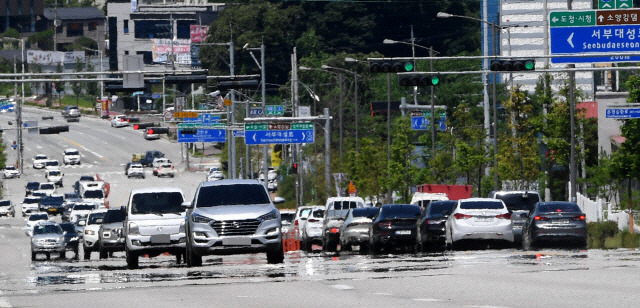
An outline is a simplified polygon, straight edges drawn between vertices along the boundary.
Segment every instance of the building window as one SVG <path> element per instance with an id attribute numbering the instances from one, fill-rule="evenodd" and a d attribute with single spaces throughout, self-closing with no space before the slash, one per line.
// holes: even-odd
<path id="1" fill-rule="evenodd" d="M 125 55 L 129 55 L 129 51 L 127 50 L 125 50 L 124 53 Z"/>
<path id="2" fill-rule="evenodd" d="M 146 64 L 153 64 L 152 56 L 152 52 L 150 51 L 137 51 L 136 54 L 139 55 L 143 55 L 143 63 Z"/>
<path id="3" fill-rule="evenodd" d="M 124 32 L 125 34 L 129 33 L 129 20 L 124 20 Z"/>
<path id="4" fill-rule="evenodd" d="M 171 38 L 171 28 L 169 20 L 136 20 L 135 23 L 135 38 L 145 39 L 162 38 Z"/>
<path id="5" fill-rule="evenodd" d="M 88 25 L 88 30 L 91 31 L 96 31 L 97 29 L 97 27 L 98 23 L 96 22 L 89 22 Z"/>
<path id="6" fill-rule="evenodd" d="M 65 26 L 67 26 L 67 36 L 70 37 L 78 36 L 82 36 L 84 35 L 83 30 L 83 24 L 81 23 L 69 23 Z"/>

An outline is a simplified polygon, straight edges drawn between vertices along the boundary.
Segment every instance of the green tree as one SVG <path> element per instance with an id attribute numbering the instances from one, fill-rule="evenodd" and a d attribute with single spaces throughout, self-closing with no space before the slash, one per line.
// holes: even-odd
<path id="1" fill-rule="evenodd" d="M 99 89 L 98 82 L 96 81 L 89 81 L 85 82 L 85 87 L 86 93 L 92 97 L 96 97 L 100 94 Z M 86 69 L 87 71 L 91 72 L 95 71 L 95 66 L 92 64 L 88 63 Z"/>
<path id="2" fill-rule="evenodd" d="M 485 170 L 491 158 L 487 155 L 487 148 L 485 144 L 485 132 L 482 126 L 476 119 L 469 110 L 473 108 L 467 103 L 461 103 L 455 110 L 453 115 L 459 125 L 453 128 L 453 132 L 455 140 L 455 159 L 454 164 L 457 174 L 463 176 L 466 180 L 466 184 L 473 185 L 478 189 L 478 193 L 484 191 L 482 187 L 482 178 Z"/>
<path id="3" fill-rule="evenodd" d="M 71 84 L 71 88 L 74 93 L 76 97 L 76 105 L 80 104 L 79 103 L 79 97 L 82 93 L 83 85 L 86 83 L 82 81 L 74 81 L 69 84 Z M 76 58 L 76 61 L 74 65 L 74 71 L 76 72 L 80 72 L 84 71 L 85 63 L 80 60 L 80 58 Z M 79 79 L 79 76 L 75 77 Z"/>
<path id="4" fill-rule="evenodd" d="M 413 134 L 409 117 L 400 117 L 395 120 L 392 130 L 391 149 L 391 158 L 388 164 L 388 187 L 394 190 L 401 192 L 402 200 L 408 203 L 410 200 L 409 193 L 417 177 L 418 171 L 414 164 L 416 157 L 414 153 L 415 146 L 411 142 Z"/>
<path id="5" fill-rule="evenodd" d="M 362 196 L 379 196 L 384 194 L 384 181 L 386 177 L 386 152 L 381 150 L 379 141 L 368 137 L 360 139 L 359 148 L 361 152 L 351 151 L 347 154 L 346 168 L 346 172 L 349 179 L 353 181 L 358 191 L 358 194 Z"/>

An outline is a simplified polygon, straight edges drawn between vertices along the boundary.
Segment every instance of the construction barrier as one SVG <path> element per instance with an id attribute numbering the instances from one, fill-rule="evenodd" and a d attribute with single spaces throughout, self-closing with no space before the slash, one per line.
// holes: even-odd
<path id="1" fill-rule="evenodd" d="M 284 252 L 295 251 L 296 251 L 300 250 L 300 246 L 299 231 L 297 226 L 293 228 L 292 228 L 285 233 L 283 235 L 283 248 Z"/>

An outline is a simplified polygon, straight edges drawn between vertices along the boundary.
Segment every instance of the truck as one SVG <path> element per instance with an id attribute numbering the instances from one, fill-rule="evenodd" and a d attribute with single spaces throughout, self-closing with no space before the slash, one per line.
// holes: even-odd
<path id="1" fill-rule="evenodd" d="M 153 160 L 156 158 L 161 158 L 165 156 L 162 152 L 155 150 L 150 150 L 152 151 L 147 151 L 142 158 L 140 158 L 139 162 L 144 166 L 152 166 Z"/>
<path id="2" fill-rule="evenodd" d="M 473 187 L 470 185 L 457 185 L 435 184 L 422 184 L 416 186 L 416 191 L 422 193 L 441 193 L 446 194 L 449 200 L 457 200 L 469 198 L 472 196 Z"/>

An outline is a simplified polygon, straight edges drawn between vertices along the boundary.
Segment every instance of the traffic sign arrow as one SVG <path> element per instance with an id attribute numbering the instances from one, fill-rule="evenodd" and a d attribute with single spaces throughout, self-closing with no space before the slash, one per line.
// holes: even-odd
<path id="1" fill-rule="evenodd" d="M 554 23 L 556 23 L 560 20 L 558 18 L 554 16 L 552 19 L 553 24 Z"/>
<path id="2" fill-rule="evenodd" d="M 571 47 L 574 48 L 574 45 L 572 41 L 574 34 L 574 32 L 572 32 L 570 36 L 569 36 L 567 40 Z"/>
<path id="3" fill-rule="evenodd" d="M 254 142 L 257 142 L 256 137 L 257 133 L 255 133 L 254 132 L 253 137 Z"/>

